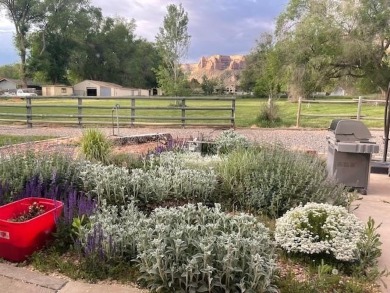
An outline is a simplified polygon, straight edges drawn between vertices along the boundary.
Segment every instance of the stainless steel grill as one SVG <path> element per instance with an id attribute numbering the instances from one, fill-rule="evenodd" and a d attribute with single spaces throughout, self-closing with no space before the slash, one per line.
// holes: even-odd
<path id="1" fill-rule="evenodd" d="M 379 146 L 374 142 L 370 142 L 371 134 L 367 127 L 361 121 L 347 120 L 333 120 L 329 128 L 329 135 L 327 136 L 328 146 L 327 168 L 330 176 L 334 178 L 339 182 L 349 187 L 356 189 L 363 194 L 367 194 L 367 189 L 369 181 L 370 168 L 372 153 L 379 153 Z"/>

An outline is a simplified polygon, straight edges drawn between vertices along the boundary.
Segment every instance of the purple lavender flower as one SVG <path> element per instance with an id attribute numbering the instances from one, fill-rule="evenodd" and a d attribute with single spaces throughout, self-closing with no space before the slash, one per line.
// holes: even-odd
<path id="1" fill-rule="evenodd" d="M 10 195 L 10 187 L 8 183 L 6 182 L 0 182 L 0 205 L 6 204 L 8 202 Z"/>

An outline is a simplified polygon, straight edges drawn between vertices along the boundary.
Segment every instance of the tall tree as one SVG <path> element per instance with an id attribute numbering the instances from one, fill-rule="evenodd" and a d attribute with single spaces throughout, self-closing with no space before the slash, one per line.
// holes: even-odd
<path id="1" fill-rule="evenodd" d="M 42 19 L 43 11 L 43 1 L 39 0 L 0 0 L 0 8 L 4 8 L 9 18 L 13 23 L 15 27 L 16 34 L 15 35 L 15 43 L 17 48 L 19 52 L 20 60 L 20 78 L 22 82 L 23 87 L 27 87 L 26 64 L 27 51 L 29 47 L 28 40 L 28 35 L 32 27 L 38 23 Z"/>
<path id="2" fill-rule="evenodd" d="M 275 45 L 272 34 L 265 33 L 258 42 L 257 45 L 247 57 L 247 65 L 242 73 L 241 80 L 241 86 L 246 91 L 253 91 L 258 96 L 267 96 L 272 99 L 279 93 L 284 81 L 281 72 L 281 66 L 283 63 L 283 56 Z"/>
<path id="3" fill-rule="evenodd" d="M 347 74 L 356 75 L 362 74 L 359 69 L 349 66 L 344 62 L 342 42 L 343 31 L 337 22 L 339 15 L 334 15 L 333 12 L 332 0 L 321 1 L 317 0 L 310 0 L 306 1 L 298 0 L 291 0 L 288 5 L 286 11 L 279 16 L 277 26 L 276 35 L 281 54 L 285 56 L 284 70 L 288 83 L 288 88 L 290 93 L 294 98 L 310 96 L 314 91 L 321 91 L 324 87 L 328 86 L 331 80 Z M 346 65 L 337 67 L 337 63 Z"/>
<path id="4" fill-rule="evenodd" d="M 284 48 L 285 60 L 284 72 L 288 73 L 290 91 L 295 92 L 295 96 L 308 96 L 314 91 L 320 90 L 330 86 L 336 81 L 344 77 L 349 77 L 355 80 L 362 81 L 366 84 L 371 84 L 371 88 L 384 88 L 390 76 L 388 51 L 390 36 L 389 30 L 390 21 L 387 16 L 390 12 L 390 1 L 383 0 L 290 0 L 285 11 L 278 17 L 276 35 L 280 48 Z"/>
<path id="5" fill-rule="evenodd" d="M 201 87 L 205 95 L 212 95 L 214 91 L 214 89 L 217 84 L 217 83 L 214 79 L 210 79 L 205 75 L 203 75 L 202 78 L 202 82 Z"/>
<path id="6" fill-rule="evenodd" d="M 180 66 L 181 62 L 188 52 L 190 41 L 190 36 L 188 33 L 188 25 L 189 19 L 187 14 L 181 4 L 179 6 L 172 4 L 167 6 L 167 13 L 164 18 L 163 25 L 159 30 L 159 32 L 156 37 L 156 44 L 160 55 L 161 55 L 163 62 L 161 66 L 157 68 L 157 73 L 159 85 L 161 86 L 166 94 L 171 94 L 176 95 L 180 94 L 180 85 L 185 83 L 179 79 L 185 79 L 185 76 L 181 73 Z"/>
<path id="7" fill-rule="evenodd" d="M 153 71 L 153 66 L 158 66 L 160 62 L 160 58 L 154 45 L 141 38 L 137 38 L 134 33 L 135 27 L 135 21 L 122 18 L 108 18 L 101 19 L 86 37 L 85 42 L 85 47 L 75 52 L 72 58 L 71 70 L 77 79 L 93 79 L 116 83 L 126 86 L 132 87 L 151 88 L 157 85 L 155 73 Z"/>
<path id="8" fill-rule="evenodd" d="M 103 18 L 100 9 L 89 5 L 89 0 L 46 0 L 45 5 L 45 17 L 40 24 L 38 30 L 32 34 L 30 39 L 31 45 L 31 55 L 28 61 L 29 67 L 34 73 L 35 77 L 39 75 L 41 80 L 55 84 L 60 83 L 69 83 L 68 78 L 72 54 L 76 51 L 81 50 L 86 46 L 85 41 L 89 31 L 95 26 L 97 21 Z"/>

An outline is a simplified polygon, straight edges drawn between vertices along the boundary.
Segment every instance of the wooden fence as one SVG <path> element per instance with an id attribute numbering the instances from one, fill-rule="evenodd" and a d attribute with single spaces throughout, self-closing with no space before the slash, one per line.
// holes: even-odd
<path id="1" fill-rule="evenodd" d="M 358 99 L 348 100 L 303 100 L 301 97 L 298 102 L 298 106 L 296 122 L 296 127 L 300 127 L 301 117 L 326 117 L 336 119 L 345 119 L 366 120 L 383 120 L 385 117 L 371 117 L 362 115 L 362 105 L 365 103 L 386 104 L 386 100 L 378 100 L 364 99 L 361 95 Z M 356 113 L 340 114 L 302 114 L 302 104 L 356 104 Z"/>
<path id="2" fill-rule="evenodd" d="M 15 102 L 15 98 L 2 98 L 0 101 L 0 121 L 7 122 L 15 122 L 26 123 L 29 128 L 33 127 L 33 124 L 75 124 L 81 127 L 86 124 L 93 124 L 97 125 L 110 124 L 117 127 L 124 125 L 131 127 L 138 125 L 174 125 L 183 127 L 190 126 L 224 126 L 235 127 L 235 121 L 236 101 L 235 97 L 149 97 L 141 96 L 119 97 L 39 97 L 23 97 L 24 102 Z M 172 101 L 169 105 L 159 105 L 162 101 Z M 170 117 L 169 113 L 178 114 Z M 108 106 L 109 100 L 114 103 Z M 151 102 L 155 103 L 151 105 L 144 105 Z M 93 114 L 95 110 L 101 114 Z M 187 102 L 192 100 L 192 106 Z M 62 101 L 70 101 L 71 103 L 65 103 Z M 200 113 L 195 116 L 191 113 Z M 106 101 L 104 106 L 101 101 Z M 128 102 L 128 106 L 122 105 Z M 36 113 L 39 107 L 40 113 Z M 42 109 L 46 109 L 43 113 L 42 114 Z M 202 105 L 205 101 L 207 105 Z M 205 111 L 210 112 L 205 115 Z M 136 114 L 141 112 L 146 114 Z M 90 114 L 86 114 L 87 110 Z M 122 112 L 126 112 L 124 116 Z"/>

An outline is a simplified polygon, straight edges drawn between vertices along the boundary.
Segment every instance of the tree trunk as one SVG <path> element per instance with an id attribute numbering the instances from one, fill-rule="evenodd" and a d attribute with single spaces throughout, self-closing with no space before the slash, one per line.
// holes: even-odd
<path id="1" fill-rule="evenodd" d="M 20 52 L 21 61 L 20 68 L 20 77 L 22 84 L 22 88 L 26 88 L 28 87 L 27 85 L 26 68 L 26 51 L 23 40 L 22 42 L 21 40 L 21 44 L 23 41 L 23 45 L 21 45 Z"/>

